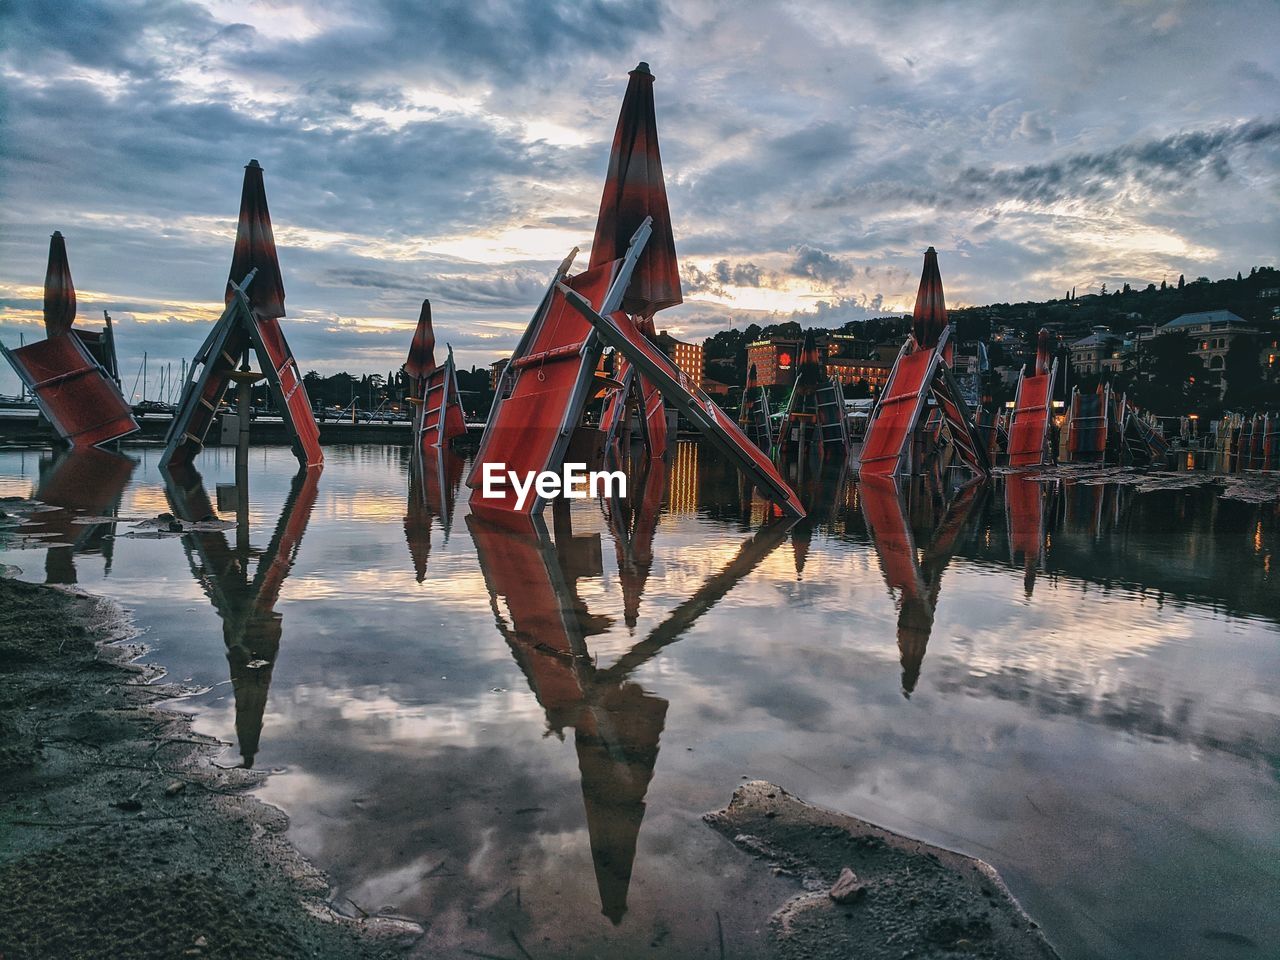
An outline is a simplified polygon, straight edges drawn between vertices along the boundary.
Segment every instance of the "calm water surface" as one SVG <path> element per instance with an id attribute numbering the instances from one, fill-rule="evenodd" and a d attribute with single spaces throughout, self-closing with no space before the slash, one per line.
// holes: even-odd
<path id="1" fill-rule="evenodd" d="M 996 482 L 945 499 L 922 486 L 904 498 L 829 475 L 802 483 L 812 516 L 790 530 L 769 523 L 711 451 L 681 442 L 668 471 L 641 479 L 624 507 L 580 501 L 553 525 L 555 548 L 495 531 L 444 495 L 463 470 L 453 459 L 411 480 L 406 449 L 378 445 L 330 448 L 318 482 L 298 481 L 287 449 L 254 448 L 243 526 L 162 538 L 128 537 L 133 523 L 71 524 L 76 515 L 237 517 L 231 451 L 206 450 L 195 473 L 164 481 L 154 448 L 128 449 L 137 466 L 107 457 L 56 465 L 41 451 L 0 450 L 0 493 L 73 508 L 32 514 L 26 544 L 0 543 L 0 559 L 30 581 L 72 582 L 125 603 L 172 679 L 208 688 L 188 702 L 200 729 L 231 742 L 225 760 L 274 771 L 259 794 L 289 812 L 293 842 L 330 874 L 343 909 L 407 914 L 429 925 L 423 954 L 518 956 L 512 934 L 535 956 L 719 956 L 717 917 L 731 956 L 756 956 L 768 914 L 795 891 L 700 822 L 700 813 L 723 805 L 744 777 L 769 779 L 808 799 L 992 862 L 1065 957 L 1254 957 L 1280 954 L 1280 626 L 1280 508 L 1219 501 L 1211 489 L 1137 495 L 1129 488 Z"/>

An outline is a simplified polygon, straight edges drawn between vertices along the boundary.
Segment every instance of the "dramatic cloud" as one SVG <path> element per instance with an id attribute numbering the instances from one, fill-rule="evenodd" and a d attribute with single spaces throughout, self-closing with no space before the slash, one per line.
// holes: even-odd
<path id="1" fill-rule="evenodd" d="M 626 71 L 639 59 L 653 64 L 662 150 L 687 301 L 659 319 L 681 337 L 782 317 L 824 324 L 910 308 L 923 248 L 937 246 L 951 304 L 1053 296 L 1063 289 L 1191 275 L 1223 276 L 1274 260 L 1280 227 L 1280 17 L 1270 0 L 1194 4 L 1159 2 L 900 3 L 626 2 L 273 0 L 16 0 L 0 7 L 5 87 L 0 140 L 0 340 L 40 336 L 40 289 L 49 232 L 65 232 L 85 324 L 113 312 L 126 367 L 138 366 L 143 351 L 175 362 L 193 353 L 218 308 L 234 231 L 242 165 L 252 156 L 262 161 L 284 270 L 291 339 L 305 367 L 388 370 L 401 362 L 421 298 L 433 299 L 439 331 L 464 364 L 487 363 L 510 351 L 556 264 L 573 246 L 588 247 Z M 0 394 L 17 390 L 9 370 L 0 371 Z"/>
<path id="2" fill-rule="evenodd" d="M 430 293 L 428 299 L 449 304 L 522 308 L 539 301 L 547 285 L 546 276 L 526 271 L 477 277 L 436 275 L 427 282 L 423 278 L 406 276 L 378 270 L 355 268 L 346 270 L 338 269 L 327 271 L 323 282 L 342 287 L 367 287 L 380 292 L 413 294 L 407 299 L 396 297 L 393 301 L 400 304 L 416 301 L 424 290 Z"/>
<path id="3" fill-rule="evenodd" d="M 714 266 L 714 273 L 717 280 L 723 284 L 731 284 L 737 286 L 759 287 L 761 282 L 764 273 L 758 265 L 749 262 L 730 265 L 729 261 L 721 260 Z"/>
<path id="4" fill-rule="evenodd" d="M 1223 128 L 1187 132 L 1155 140 L 1130 144 L 1106 152 L 1071 155 L 1053 163 L 1031 165 L 1014 169 L 968 167 L 934 199 L 938 204 L 957 205 L 1016 200 L 1045 207 L 1061 201 L 1112 197 L 1136 187 L 1174 195 L 1193 189 L 1206 176 L 1224 182 L 1230 175 L 1233 155 L 1280 144 L 1280 122 L 1253 121 Z"/>
<path id="5" fill-rule="evenodd" d="M 835 285 L 852 278 L 854 271 L 852 265 L 824 251 L 803 243 L 796 250 L 794 258 L 787 271 L 795 276 L 808 277 L 828 284 Z"/>

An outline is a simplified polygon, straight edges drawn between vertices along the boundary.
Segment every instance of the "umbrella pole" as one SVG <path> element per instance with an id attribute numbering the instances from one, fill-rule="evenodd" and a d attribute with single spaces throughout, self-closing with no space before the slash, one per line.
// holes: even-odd
<path id="1" fill-rule="evenodd" d="M 262 374 L 251 370 L 249 359 L 250 347 L 246 347 L 243 354 L 240 369 L 231 373 L 231 377 L 238 385 L 237 402 L 239 426 L 236 452 L 235 473 L 237 492 L 237 541 L 243 540 L 247 548 L 249 514 L 248 507 L 248 463 L 250 432 L 250 422 L 253 384 L 263 378 Z"/>
<path id="2" fill-rule="evenodd" d="M 239 380 L 237 402 L 239 417 L 239 430 L 236 454 L 235 473 L 237 492 L 237 540 L 248 541 L 249 500 L 248 481 L 248 462 L 250 431 L 250 411 L 252 396 L 252 380 L 246 377 Z M 246 349 L 242 364 L 242 370 L 249 370 L 248 350 Z"/>

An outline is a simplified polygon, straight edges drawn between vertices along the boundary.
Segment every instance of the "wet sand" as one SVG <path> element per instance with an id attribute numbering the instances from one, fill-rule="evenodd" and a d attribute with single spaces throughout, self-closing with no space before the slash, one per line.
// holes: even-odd
<path id="1" fill-rule="evenodd" d="M 338 917 L 323 903 L 328 884 L 284 841 L 285 815 L 244 793 L 260 775 L 241 769 L 223 770 L 211 762 L 224 745 L 192 733 L 188 718 L 159 706 L 183 693 L 173 685 L 154 683 L 158 668 L 132 663 L 145 649 L 129 640 L 128 624 L 117 607 L 105 601 L 0 578 L 0 896 L 0 955 L 9 960 L 29 958 L 276 957 L 388 958 L 401 956 L 419 932 L 413 925 L 387 918 L 353 921 Z"/>

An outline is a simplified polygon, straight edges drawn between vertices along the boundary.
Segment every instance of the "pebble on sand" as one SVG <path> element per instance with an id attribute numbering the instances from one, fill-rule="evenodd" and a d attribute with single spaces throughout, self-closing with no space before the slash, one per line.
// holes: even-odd
<path id="1" fill-rule="evenodd" d="M 866 894 L 866 887 L 858 878 L 851 868 L 844 866 L 841 871 L 839 877 L 829 891 L 830 898 L 839 904 L 850 904 L 861 900 Z"/>

